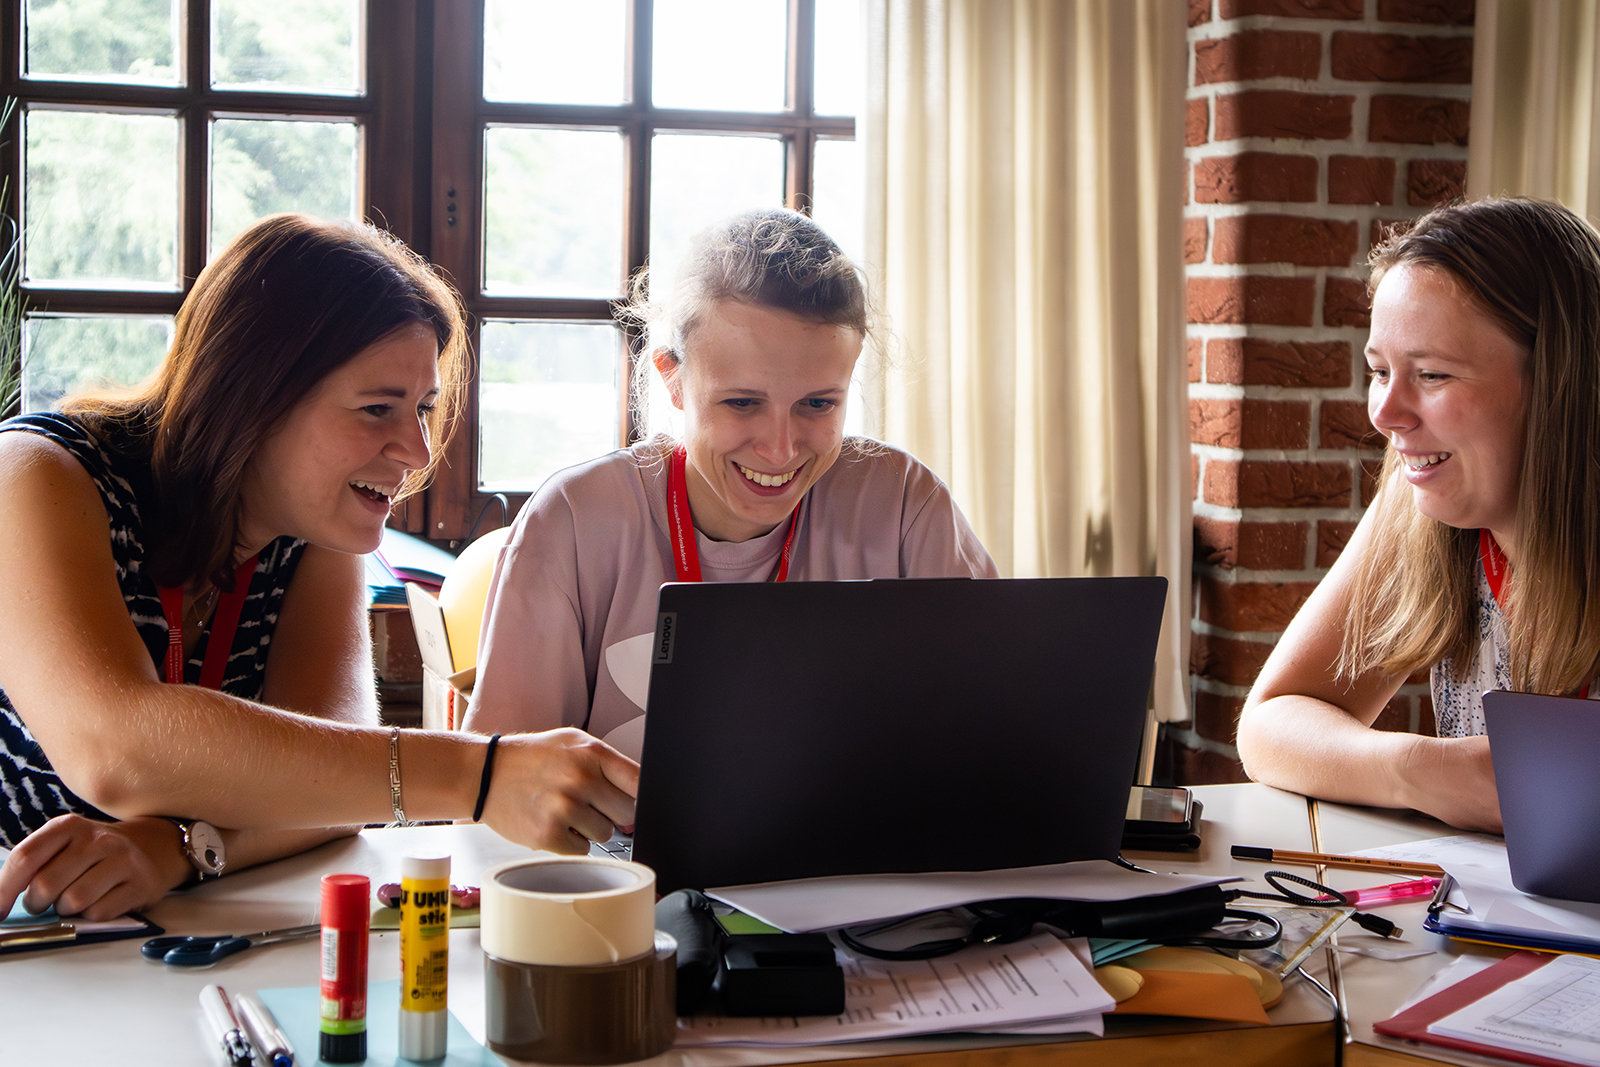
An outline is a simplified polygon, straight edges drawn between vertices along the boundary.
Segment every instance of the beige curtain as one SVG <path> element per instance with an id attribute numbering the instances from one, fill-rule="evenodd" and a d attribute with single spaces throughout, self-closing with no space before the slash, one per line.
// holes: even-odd
<path id="1" fill-rule="evenodd" d="M 1169 579 L 1169 597 L 1157 665 L 1155 707 L 1161 721 L 1186 720 L 1191 488 L 1186 407 L 1182 241 L 1186 5 L 1169 0 L 867 0 L 869 97 L 861 132 L 867 150 L 867 260 L 875 268 L 891 331 L 887 365 L 867 391 L 869 423 L 884 439 L 911 450 L 944 477 L 1005 576 L 1161 575 Z"/>
<path id="2" fill-rule="evenodd" d="M 1600 220 L 1600 93 L 1597 62 L 1600 57 L 1600 0 L 1478 0 L 1475 31 L 1472 112 L 1469 141 L 1468 194 L 1473 196 L 1517 194 L 1555 199 L 1592 221 Z"/>

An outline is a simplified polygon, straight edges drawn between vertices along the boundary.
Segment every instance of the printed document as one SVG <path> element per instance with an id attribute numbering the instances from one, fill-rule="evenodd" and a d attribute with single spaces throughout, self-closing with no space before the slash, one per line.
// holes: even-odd
<path id="1" fill-rule="evenodd" d="M 1427 1027 L 1430 1033 L 1600 1067 L 1600 960 L 1588 957 L 1565 955 Z"/>
<path id="2" fill-rule="evenodd" d="M 1047 1032 L 1103 1032 L 1101 1015 L 1116 1006 L 1072 950 L 1051 934 L 1038 934 L 1015 943 L 973 946 L 948 956 L 922 961 L 858 960 L 839 953 L 846 979 L 846 1011 L 838 1017 L 754 1018 L 703 1016 L 679 1018 L 675 1044 L 680 1047 L 725 1044 L 792 1045 L 841 1042 L 955 1031 L 990 1030 L 1053 1021 Z"/>

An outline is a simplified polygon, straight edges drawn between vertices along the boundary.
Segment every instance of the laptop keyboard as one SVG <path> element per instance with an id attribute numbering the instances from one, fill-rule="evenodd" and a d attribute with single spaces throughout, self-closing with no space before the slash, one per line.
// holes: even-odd
<path id="1" fill-rule="evenodd" d="M 631 834 L 626 834 L 619 830 L 614 830 L 613 835 L 607 840 L 603 842 L 592 842 L 589 852 L 590 856 L 600 858 L 612 858 L 622 860 L 631 860 L 633 841 Z"/>

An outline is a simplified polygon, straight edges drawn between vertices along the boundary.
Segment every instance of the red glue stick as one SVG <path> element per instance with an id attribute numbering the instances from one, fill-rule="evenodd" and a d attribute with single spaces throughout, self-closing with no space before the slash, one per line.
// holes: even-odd
<path id="1" fill-rule="evenodd" d="M 359 1062 L 367 1059 L 366 1028 L 370 881 L 365 875 L 333 874 L 321 879 L 321 957 L 319 1057 L 329 1063 Z"/>

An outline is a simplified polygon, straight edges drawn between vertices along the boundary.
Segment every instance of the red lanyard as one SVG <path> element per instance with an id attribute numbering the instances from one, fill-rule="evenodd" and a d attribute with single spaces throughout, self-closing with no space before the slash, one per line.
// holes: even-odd
<path id="1" fill-rule="evenodd" d="M 1485 528 L 1480 528 L 1480 557 L 1491 592 L 1496 602 L 1504 612 L 1506 608 L 1502 592 L 1509 569 L 1507 558 L 1489 530 Z M 1578 695 L 1580 699 L 1588 699 L 1591 685 L 1585 683 Z"/>
<path id="2" fill-rule="evenodd" d="M 673 452 L 669 466 L 668 493 L 669 527 L 677 576 L 680 582 L 701 582 L 702 577 L 688 497 L 686 470 L 686 448 L 680 443 Z M 774 581 L 785 582 L 788 573 L 799 512 L 798 504 L 790 518 L 788 531 Z"/>
<path id="3" fill-rule="evenodd" d="M 220 689 L 244 602 L 248 595 L 250 582 L 256 567 L 257 557 L 253 556 L 236 569 L 234 589 L 220 598 L 212 622 L 206 655 L 202 667 L 199 683 L 204 688 Z M 159 587 L 159 593 L 169 633 L 169 643 L 165 662 L 167 683 L 183 685 L 184 669 L 182 613 L 183 592 L 181 588 Z"/>
<path id="4" fill-rule="evenodd" d="M 1480 555 L 1485 574 L 1492 594 L 1496 602 L 1504 612 L 1505 606 L 1502 591 L 1509 565 L 1507 558 L 1490 532 L 1487 528 L 1479 528 Z"/>

